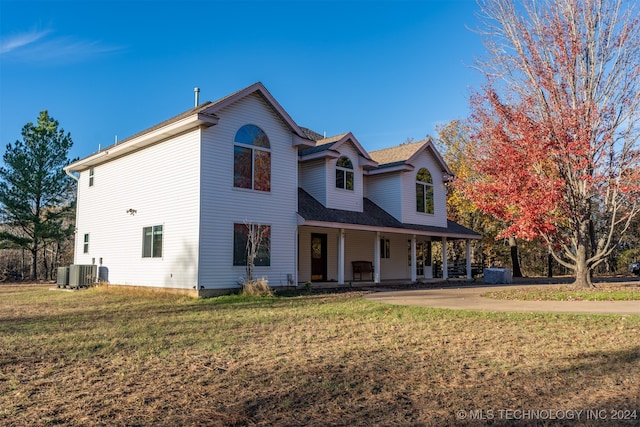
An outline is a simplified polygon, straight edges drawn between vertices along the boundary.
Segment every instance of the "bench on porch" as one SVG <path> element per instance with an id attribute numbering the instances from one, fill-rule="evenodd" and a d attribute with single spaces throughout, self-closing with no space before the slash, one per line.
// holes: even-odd
<path id="1" fill-rule="evenodd" d="M 373 263 L 369 261 L 352 261 L 353 275 L 353 280 L 356 280 L 356 274 L 360 275 L 359 276 L 359 280 L 363 280 L 362 278 L 362 274 L 370 274 L 372 281 L 374 272 L 373 267 Z"/>

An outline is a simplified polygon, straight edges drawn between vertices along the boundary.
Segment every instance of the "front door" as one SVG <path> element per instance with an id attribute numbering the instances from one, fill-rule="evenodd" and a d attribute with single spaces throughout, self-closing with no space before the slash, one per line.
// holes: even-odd
<path id="1" fill-rule="evenodd" d="M 314 234 L 311 235 L 311 281 L 327 281 L 327 234 Z"/>

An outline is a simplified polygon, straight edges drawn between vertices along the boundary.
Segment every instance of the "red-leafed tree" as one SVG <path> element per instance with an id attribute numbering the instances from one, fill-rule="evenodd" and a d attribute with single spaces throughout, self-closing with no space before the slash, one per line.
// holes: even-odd
<path id="1" fill-rule="evenodd" d="M 475 147 L 473 163 L 474 179 L 459 183 L 469 198 L 483 211 L 503 220 L 508 226 L 500 235 L 531 239 L 539 236 L 546 240 L 555 259 L 561 264 L 575 271 L 577 286 L 591 286 L 591 273 L 612 251 L 639 211 L 640 177 L 639 131 L 640 127 L 640 25 L 637 11 L 630 2 L 622 0 L 527 0 L 517 4 L 510 0 L 480 0 L 488 59 L 478 64 L 487 77 L 487 83 L 471 100 Z"/>

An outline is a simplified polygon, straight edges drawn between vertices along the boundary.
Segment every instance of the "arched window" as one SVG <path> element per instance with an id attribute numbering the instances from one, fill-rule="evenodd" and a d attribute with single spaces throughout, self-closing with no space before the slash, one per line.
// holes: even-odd
<path id="1" fill-rule="evenodd" d="M 244 125 L 237 132 L 234 139 L 234 187 L 251 189 L 262 191 L 270 191 L 271 154 L 269 139 L 262 129 L 254 125 Z"/>
<path id="2" fill-rule="evenodd" d="M 352 163 L 348 158 L 343 156 L 338 159 L 336 165 L 336 188 L 340 188 L 348 190 L 354 190 L 354 175 Z"/>
<path id="3" fill-rule="evenodd" d="M 433 214 L 434 212 L 434 207 L 433 184 L 432 177 L 429 171 L 425 168 L 420 168 L 416 177 L 416 203 L 417 211 L 422 213 Z"/>

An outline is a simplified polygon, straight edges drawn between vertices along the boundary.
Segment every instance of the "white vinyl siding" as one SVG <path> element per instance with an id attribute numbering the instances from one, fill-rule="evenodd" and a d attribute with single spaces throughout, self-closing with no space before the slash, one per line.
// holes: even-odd
<path id="1" fill-rule="evenodd" d="M 400 172 L 379 175 L 365 176 L 365 197 L 369 199 L 397 219 L 401 221 L 402 215 L 402 206 L 406 198 L 402 191 L 402 181 Z"/>
<path id="2" fill-rule="evenodd" d="M 297 176 L 298 156 L 297 149 L 292 146 L 292 133 L 260 96 L 253 94 L 215 113 L 220 119 L 218 125 L 204 130 L 202 143 L 200 249 L 199 258 L 200 270 L 199 285 L 206 288 L 225 289 L 235 287 L 246 274 L 245 266 L 233 266 L 233 223 L 269 224 L 271 228 L 271 253 L 270 266 L 255 266 L 254 277 L 265 277 L 272 286 L 287 285 L 288 275 L 296 276 L 295 256 L 297 217 Z M 268 193 L 233 187 L 233 150 L 235 133 L 245 124 L 252 124 L 261 128 L 269 138 L 271 149 L 271 187 Z"/>
<path id="3" fill-rule="evenodd" d="M 326 207 L 327 202 L 326 196 L 327 194 L 327 188 L 326 184 L 327 180 L 327 162 L 324 158 L 306 162 L 300 164 L 300 186 L 318 201 Z"/>
<path id="4" fill-rule="evenodd" d="M 326 206 L 329 208 L 362 212 L 363 208 L 363 182 L 362 169 L 359 165 L 359 160 L 358 153 L 353 145 L 347 142 L 343 144 L 339 147 L 340 155 L 348 158 L 354 167 L 354 190 L 348 190 L 341 188 L 336 188 L 336 164 L 338 159 L 331 159 L 327 161 L 326 187 L 327 189 L 327 201 Z"/>
<path id="5" fill-rule="evenodd" d="M 78 188 L 77 229 L 75 263 L 90 264 L 93 258 L 103 260 L 103 265 L 108 268 L 110 283 L 119 284 L 193 289 L 197 281 L 197 247 L 199 202 L 198 196 L 199 182 L 199 130 L 195 130 L 94 167 L 99 179 L 92 188 L 88 186 L 89 171 L 81 172 Z M 163 225 L 163 239 L 162 258 L 143 258 L 142 228 L 154 225 Z M 91 257 L 83 253 L 82 236 L 91 230 Z"/>
<path id="6" fill-rule="evenodd" d="M 371 261 L 375 266 L 376 262 L 374 256 L 374 245 L 379 243 L 374 232 L 347 230 L 345 233 L 345 280 L 354 280 L 352 264 L 353 261 Z M 371 275 L 365 273 L 362 278 L 364 280 L 371 280 Z"/>
<path id="7" fill-rule="evenodd" d="M 413 165 L 415 170 L 402 173 L 402 191 L 405 196 L 402 205 L 402 222 L 412 224 L 428 225 L 442 227 L 447 227 L 446 208 L 446 190 L 441 169 L 439 165 L 431 155 L 423 152 Z M 416 207 L 416 177 L 420 168 L 426 168 L 431 174 L 433 182 L 433 190 L 434 210 L 434 214 L 426 214 L 422 212 L 417 212 Z"/>

